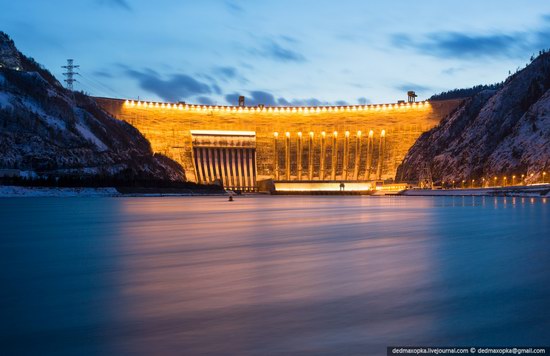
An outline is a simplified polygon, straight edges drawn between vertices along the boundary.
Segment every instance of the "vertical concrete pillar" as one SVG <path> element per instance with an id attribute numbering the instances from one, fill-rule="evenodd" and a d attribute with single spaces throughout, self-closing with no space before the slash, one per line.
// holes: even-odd
<path id="1" fill-rule="evenodd" d="M 369 133 L 367 141 L 366 165 L 365 176 L 366 180 L 370 180 L 371 178 L 372 169 L 373 151 L 374 145 L 373 138 L 374 134 L 373 130 L 370 130 Z"/>
<path id="2" fill-rule="evenodd" d="M 208 163 L 207 159 L 206 150 L 205 148 L 198 148 L 198 153 L 200 161 L 200 166 L 203 182 L 203 183 L 207 183 L 206 184 L 210 182 L 208 174 Z"/>
<path id="3" fill-rule="evenodd" d="M 297 165 L 297 179 L 300 181 L 302 178 L 302 132 L 298 132 L 297 145 L 297 161 L 296 159 Z"/>
<path id="4" fill-rule="evenodd" d="M 309 180 L 313 180 L 313 159 L 314 161 L 313 143 L 314 133 L 310 131 L 309 135 L 308 150 L 308 178 Z"/>
<path id="5" fill-rule="evenodd" d="M 249 180 L 250 184 L 249 185 L 249 190 L 252 191 L 255 189 L 255 183 L 254 170 L 253 166 L 254 158 L 253 160 L 254 150 L 250 148 L 248 150 L 248 162 Z"/>
<path id="6" fill-rule="evenodd" d="M 286 180 L 290 180 L 291 175 L 290 156 L 290 132 L 286 132 L 285 136 L 285 162 L 286 176 Z"/>
<path id="7" fill-rule="evenodd" d="M 236 170 L 236 185 L 237 189 L 242 189 L 243 185 L 242 176 L 242 158 L 241 151 L 243 151 L 239 148 L 235 150 L 236 152 L 236 160 L 235 164 Z"/>
<path id="8" fill-rule="evenodd" d="M 337 140 L 338 132 L 334 130 L 333 134 L 332 147 L 332 159 L 331 166 L 332 164 L 331 175 L 331 180 L 336 180 L 336 173 L 338 165 L 338 153 Z"/>
<path id="9" fill-rule="evenodd" d="M 379 153 L 377 169 L 377 179 L 380 180 L 382 176 L 383 171 L 382 173 L 383 168 L 385 151 L 385 130 L 382 130 L 380 135 L 379 144 Z"/>
<path id="10" fill-rule="evenodd" d="M 248 190 L 249 183 L 248 182 L 249 176 L 248 178 L 247 161 L 247 155 L 248 153 L 246 148 L 242 148 L 244 149 L 241 149 L 242 153 L 242 166 L 243 186 L 243 190 Z"/>
<path id="11" fill-rule="evenodd" d="M 343 170 L 343 179 L 346 180 L 348 179 L 348 175 L 349 155 L 349 138 L 350 134 L 348 130 L 345 133 L 344 145 Z"/>
<path id="12" fill-rule="evenodd" d="M 193 147 L 193 159 L 194 163 L 195 175 L 197 182 L 197 183 L 202 184 L 202 177 L 200 173 L 200 167 L 199 150 L 200 149 L 195 147 L 194 149 Z"/>
<path id="13" fill-rule="evenodd" d="M 359 171 L 361 154 L 361 143 L 362 135 L 361 131 L 357 131 L 356 141 L 355 148 L 355 162 L 354 167 L 353 180 L 358 180 Z"/>
<path id="14" fill-rule="evenodd" d="M 325 168 L 326 148 L 326 134 L 323 130 L 321 133 L 321 143 L 320 160 L 319 179 L 324 181 L 325 177 Z"/>
<path id="15" fill-rule="evenodd" d="M 213 164 L 215 179 L 221 180 L 221 176 L 219 166 L 219 160 L 218 153 L 219 155 L 219 150 L 218 148 L 214 148 L 212 149 L 211 149 L 214 159 Z"/>
<path id="16" fill-rule="evenodd" d="M 227 175 L 227 180 L 229 188 L 234 186 L 233 179 L 233 174 L 231 170 L 231 153 L 232 149 L 229 149 L 229 148 L 225 150 L 226 159 Z"/>
<path id="17" fill-rule="evenodd" d="M 257 160 L 256 153 L 256 149 L 252 150 L 253 153 L 252 158 L 252 165 L 253 183 L 254 191 L 256 191 L 257 185 L 257 171 L 256 164 Z"/>
<path id="18" fill-rule="evenodd" d="M 246 150 L 246 162 L 247 178 L 248 176 L 247 183 L 248 189 L 250 192 L 253 188 L 252 165 L 252 151 L 249 147 Z"/>
<path id="19" fill-rule="evenodd" d="M 243 178 L 242 180 L 242 184 L 243 190 L 247 190 L 248 185 L 249 187 L 248 181 L 247 160 L 247 150 L 248 149 L 244 148 L 243 149 L 239 149 L 241 152 L 241 163 L 240 161 L 241 169 L 241 173 Z"/>
<path id="20" fill-rule="evenodd" d="M 231 163 L 232 177 L 232 181 L 234 189 L 238 189 L 238 181 L 237 162 L 237 149 L 233 148 L 232 150 L 231 148 Z"/>
<path id="21" fill-rule="evenodd" d="M 273 164 L 274 178 L 275 180 L 279 180 L 279 164 L 278 145 L 278 132 L 274 132 L 274 148 L 273 146 L 274 152 L 274 160 Z"/>
<path id="22" fill-rule="evenodd" d="M 224 188 L 228 186 L 229 184 L 227 177 L 226 171 L 225 150 L 224 148 L 220 148 L 219 151 L 220 158 L 221 174 L 221 178 Z"/>
<path id="23" fill-rule="evenodd" d="M 213 155 L 212 151 L 214 151 L 210 148 L 205 148 L 206 153 L 207 151 L 208 159 L 208 166 L 209 182 L 212 183 L 215 179 L 215 173 L 213 165 Z"/>

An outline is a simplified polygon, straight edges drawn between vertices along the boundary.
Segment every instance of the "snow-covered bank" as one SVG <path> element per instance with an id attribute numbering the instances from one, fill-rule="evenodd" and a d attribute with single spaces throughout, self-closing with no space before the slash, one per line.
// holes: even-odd
<path id="1" fill-rule="evenodd" d="M 115 188 L 69 188 L 47 187 L 33 187 L 11 186 L 4 186 L 0 185 L 0 198 L 5 197 L 100 197 L 104 196 L 109 197 L 117 196 L 122 197 L 154 197 L 177 196 L 223 196 L 228 194 L 226 191 L 214 192 L 186 189 L 147 188 L 123 189 L 120 191 Z"/>
<path id="2" fill-rule="evenodd" d="M 114 188 L 68 188 L 46 187 L 32 187 L 10 186 L 0 186 L 0 197 L 85 197 L 108 196 L 120 196 L 121 194 Z"/>
<path id="3" fill-rule="evenodd" d="M 400 195 L 411 196 L 507 196 L 530 197 L 550 197 L 550 184 L 538 184 L 540 185 L 506 187 L 467 189 L 449 189 L 441 190 L 419 189 L 407 190 L 400 193 Z"/>

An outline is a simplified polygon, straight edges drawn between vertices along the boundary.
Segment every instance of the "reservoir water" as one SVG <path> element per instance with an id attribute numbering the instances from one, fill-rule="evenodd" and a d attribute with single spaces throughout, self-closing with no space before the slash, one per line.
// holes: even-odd
<path id="1" fill-rule="evenodd" d="M 59 355 L 153 355 L 212 354 L 235 355 L 296 354 L 338 354 L 385 355 L 387 345 L 550 345 L 550 203 L 543 199 L 468 197 L 250 196 L 228 202 L 226 197 L 60 198 L 0 198 L 0 354 Z"/>

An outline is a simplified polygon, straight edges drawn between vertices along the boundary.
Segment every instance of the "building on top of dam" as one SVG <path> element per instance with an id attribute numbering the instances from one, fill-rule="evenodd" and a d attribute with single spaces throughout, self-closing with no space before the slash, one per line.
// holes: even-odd
<path id="1" fill-rule="evenodd" d="M 150 141 L 154 152 L 162 153 L 180 163 L 185 170 L 188 180 L 200 183 L 211 183 L 218 182 L 228 189 L 248 191 L 257 191 L 258 181 L 273 179 L 277 181 L 337 181 L 360 182 L 395 178 L 396 169 L 419 135 L 435 126 L 461 103 L 461 99 L 429 102 L 400 102 L 391 104 L 303 107 L 291 107 L 237 106 L 197 105 L 181 103 L 165 103 L 107 98 L 96 98 L 97 102 L 110 114 L 135 126 Z"/>

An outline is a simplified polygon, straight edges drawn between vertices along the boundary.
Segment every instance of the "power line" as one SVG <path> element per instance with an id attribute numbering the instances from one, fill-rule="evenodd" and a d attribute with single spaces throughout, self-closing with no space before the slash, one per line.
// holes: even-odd
<path id="1" fill-rule="evenodd" d="M 99 90 L 105 93 L 108 93 L 108 97 L 109 96 L 121 97 L 118 92 L 111 88 L 110 86 L 106 85 L 99 81 L 93 78 L 93 76 L 88 73 L 80 74 L 79 72 L 79 75 L 82 79 L 87 80 L 95 86 L 103 89 Z"/>
<path id="2" fill-rule="evenodd" d="M 84 78 L 83 77 L 81 82 L 79 82 L 87 91 L 89 95 L 96 95 L 111 96 L 106 91 L 95 85 L 93 83 L 89 81 Z"/>
<path id="3" fill-rule="evenodd" d="M 67 71 L 63 73 L 62 74 L 67 77 L 64 81 L 67 85 L 67 89 L 73 91 L 73 83 L 78 81 L 73 76 L 80 73 L 73 71 L 81 66 L 73 64 L 73 59 L 67 59 L 67 64 L 68 65 L 60 67 L 66 69 Z"/>

